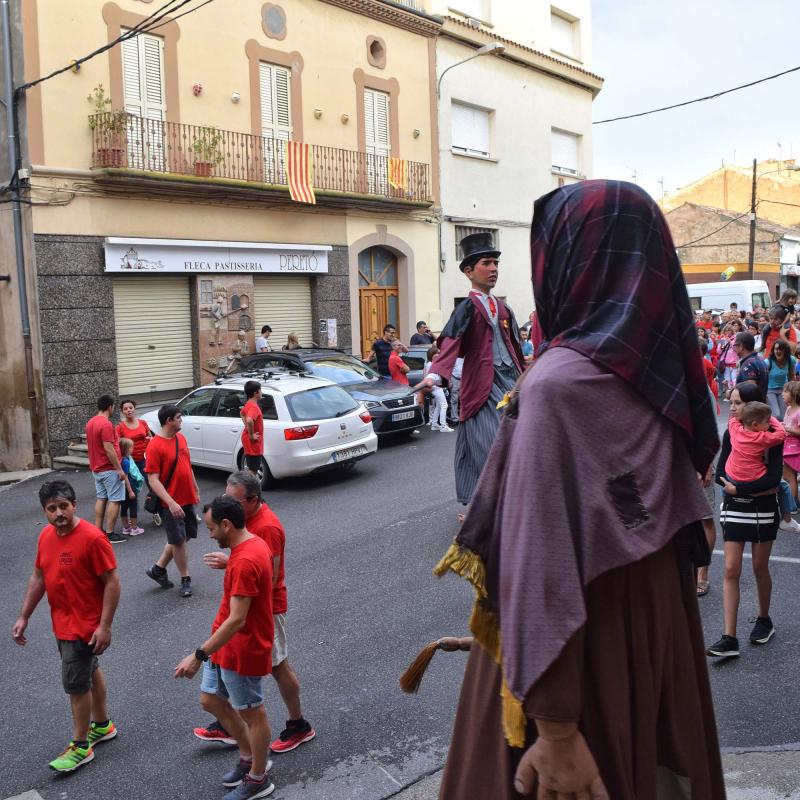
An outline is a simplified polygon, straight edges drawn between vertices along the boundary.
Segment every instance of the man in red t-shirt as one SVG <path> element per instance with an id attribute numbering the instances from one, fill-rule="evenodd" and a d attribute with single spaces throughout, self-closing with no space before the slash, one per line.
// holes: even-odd
<path id="1" fill-rule="evenodd" d="M 71 772 L 94 759 L 94 744 L 114 738 L 118 733 L 108 714 L 106 681 L 97 659 L 111 644 L 111 628 L 120 595 L 120 586 L 113 548 L 102 530 L 76 516 L 76 497 L 73 487 L 65 481 L 55 480 L 43 484 L 39 491 L 39 498 L 49 523 L 39 536 L 35 566 L 28 584 L 19 617 L 12 628 L 12 636 L 17 645 L 27 644 L 25 632 L 31 615 L 46 593 L 51 611 L 51 620 L 62 661 L 62 686 L 70 698 L 73 721 L 73 737 L 67 748 L 48 765 L 59 773 Z"/>
<path id="2" fill-rule="evenodd" d="M 235 740 L 240 750 L 239 762 L 221 779 L 224 786 L 240 788 L 223 799 L 265 797 L 275 789 L 269 775 L 268 756 L 270 729 L 263 698 L 262 678 L 270 673 L 273 632 L 272 596 L 273 592 L 273 570 L 270 550 L 264 542 L 245 528 L 245 511 L 232 497 L 220 496 L 204 507 L 204 518 L 211 537 L 222 547 L 231 549 L 224 577 L 224 594 L 208 640 L 192 654 L 185 657 L 175 668 L 175 677 L 192 678 L 203 665 L 202 689 L 203 705 L 212 711 Z"/>
<path id="3" fill-rule="evenodd" d="M 189 598 L 192 594 L 191 580 L 188 570 L 188 540 L 197 537 L 197 519 L 193 505 L 199 503 L 199 490 L 192 468 L 189 448 L 185 438 L 180 432 L 182 424 L 182 412 L 176 405 L 168 404 L 159 409 L 158 416 L 161 427 L 160 433 L 151 439 L 145 452 L 145 470 L 149 480 L 150 491 L 161 503 L 160 511 L 166 533 L 167 543 L 158 560 L 145 573 L 164 588 L 172 588 L 173 584 L 168 577 L 166 568 L 173 558 L 181 576 L 180 595 Z"/>
<path id="4" fill-rule="evenodd" d="M 121 465 L 121 456 L 118 436 L 110 419 L 114 412 L 115 400 L 111 395 L 102 395 L 97 400 L 98 413 L 90 419 L 85 428 L 90 467 L 94 477 L 96 492 L 95 515 L 95 525 L 105 531 L 109 540 L 115 544 L 127 541 L 127 537 L 115 533 L 114 528 L 118 517 L 121 502 L 125 500 L 127 488 L 126 477 Z"/>
<path id="5" fill-rule="evenodd" d="M 281 734 L 271 745 L 273 752 L 287 752 L 314 738 L 316 732 L 302 714 L 300 696 L 300 683 L 288 660 L 286 633 L 287 598 L 284 566 L 285 532 L 278 518 L 261 497 L 261 488 L 258 480 L 247 471 L 240 471 L 229 476 L 225 494 L 239 501 L 244 510 L 247 529 L 264 540 L 271 550 L 273 561 L 273 609 L 274 631 L 272 655 L 272 674 L 277 683 L 289 717 Z M 230 734 L 216 721 L 206 728 L 194 728 L 194 734 L 200 739 L 211 742 L 230 743 Z M 213 568 L 225 569 L 229 559 L 223 552 L 204 554 L 204 562 Z M 204 708 L 212 713 L 212 709 L 203 703 Z"/>
<path id="6" fill-rule="evenodd" d="M 403 343 L 396 339 L 392 343 L 392 352 L 389 357 L 388 365 L 391 378 L 397 382 L 407 385 L 409 385 L 407 374 L 411 368 L 400 358 L 400 353 L 408 351 Z"/>
<path id="7" fill-rule="evenodd" d="M 245 465 L 249 471 L 256 475 L 261 466 L 264 449 L 263 436 L 263 414 L 259 404 L 262 397 L 261 383 L 254 380 L 250 380 L 245 383 L 244 390 L 247 401 L 241 410 L 241 417 L 245 427 L 241 437 L 244 453 Z"/>

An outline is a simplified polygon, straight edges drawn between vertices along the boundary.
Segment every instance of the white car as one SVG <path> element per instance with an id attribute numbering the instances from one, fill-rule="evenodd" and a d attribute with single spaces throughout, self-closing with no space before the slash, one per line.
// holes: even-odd
<path id="1" fill-rule="evenodd" d="M 331 469 L 349 469 L 358 461 L 376 452 L 378 443 L 369 412 L 342 388 L 325 379 L 286 371 L 274 371 L 262 376 L 235 376 L 196 389 L 175 404 L 182 410 L 182 432 L 188 443 L 193 464 L 231 472 L 245 467 L 241 438 L 243 427 L 240 411 L 245 402 L 244 385 L 249 379 L 259 379 L 263 396 L 260 404 L 264 415 L 264 455 L 259 476 L 265 488 L 273 480 Z M 153 431 L 160 430 L 157 410 L 141 415 Z"/>

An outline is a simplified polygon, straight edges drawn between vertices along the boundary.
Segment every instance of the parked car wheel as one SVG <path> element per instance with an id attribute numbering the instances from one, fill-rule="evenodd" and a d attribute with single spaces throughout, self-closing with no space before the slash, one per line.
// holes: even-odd
<path id="1" fill-rule="evenodd" d="M 261 467 L 257 470 L 256 477 L 259 479 L 262 489 L 267 489 L 274 485 L 275 481 L 263 456 L 261 459 Z M 244 453 L 240 452 L 238 459 L 238 466 L 240 470 L 246 469 L 244 457 Z"/>

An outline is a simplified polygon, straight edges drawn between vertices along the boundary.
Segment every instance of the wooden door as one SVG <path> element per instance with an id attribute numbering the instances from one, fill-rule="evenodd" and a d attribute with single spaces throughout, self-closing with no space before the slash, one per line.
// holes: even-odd
<path id="1" fill-rule="evenodd" d="M 399 318 L 398 308 L 399 300 L 397 265 L 396 256 L 384 248 L 374 247 L 359 253 L 359 288 L 361 335 L 361 345 L 363 357 L 368 354 L 374 341 L 383 335 L 383 329 L 386 324 L 391 324 L 398 328 Z"/>

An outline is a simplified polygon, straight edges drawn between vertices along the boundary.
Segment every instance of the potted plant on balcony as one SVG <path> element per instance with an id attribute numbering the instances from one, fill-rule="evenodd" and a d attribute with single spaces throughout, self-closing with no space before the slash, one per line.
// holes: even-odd
<path id="1" fill-rule="evenodd" d="M 219 130 L 211 127 L 201 127 L 191 145 L 195 156 L 194 167 L 195 175 L 199 177 L 210 177 L 213 168 L 224 160 L 221 152 L 222 134 Z"/>
<path id="2" fill-rule="evenodd" d="M 89 116 L 89 126 L 93 133 L 96 155 L 95 166 L 104 167 L 123 167 L 123 158 L 125 150 L 125 136 L 127 124 L 127 113 L 120 110 L 110 110 L 112 99 L 106 96 L 103 84 L 98 84 L 86 99 L 94 105 L 94 113 Z"/>

